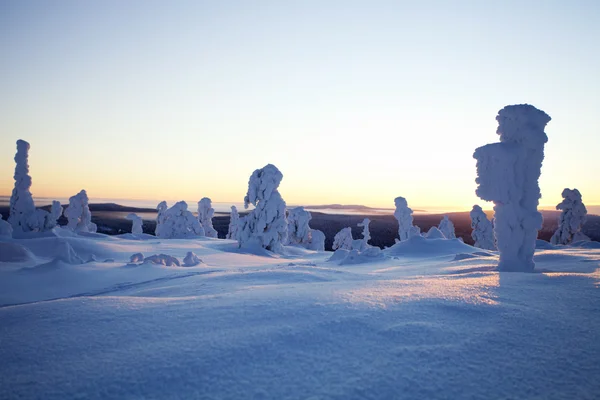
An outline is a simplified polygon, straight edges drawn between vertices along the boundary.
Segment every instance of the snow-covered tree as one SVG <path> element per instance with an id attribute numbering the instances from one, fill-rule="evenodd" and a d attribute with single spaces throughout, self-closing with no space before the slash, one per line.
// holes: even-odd
<path id="1" fill-rule="evenodd" d="M 558 228 L 551 239 L 551 243 L 555 245 L 560 244 L 564 245 L 579 241 L 590 241 L 590 238 L 582 232 L 582 228 L 587 219 L 587 210 L 582 201 L 582 194 L 576 189 L 572 189 L 565 188 L 562 193 L 563 201 L 556 206 L 556 210 L 562 210 L 558 222 Z"/>
<path id="2" fill-rule="evenodd" d="M 346 227 L 339 231 L 334 237 L 334 241 L 332 247 L 333 250 L 341 249 L 350 250 L 352 249 L 353 241 L 352 233 L 350 227 Z"/>
<path id="3" fill-rule="evenodd" d="M 8 221 L 16 232 L 28 232 L 33 230 L 28 222 L 32 217 L 36 211 L 32 195 L 30 191 L 32 180 L 29 175 L 28 154 L 30 147 L 29 143 L 23 140 L 17 140 L 17 152 L 14 158 L 16 164 L 14 176 L 15 184 L 10 200 L 10 208 Z"/>
<path id="4" fill-rule="evenodd" d="M 69 198 L 69 205 L 64 212 L 65 217 L 68 219 L 67 228 L 79 232 L 96 232 L 97 228 L 96 224 L 91 222 L 91 213 L 89 209 L 89 200 L 85 190 L 81 190 L 78 194 Z"/>
<path id="5" fill-rule="evenodd" d="M 131 233 L 137 235 L 142 234 L 143 232 L 143 221 L 141 217 L 134 213 L 131 213 L 126 216 L 126 219 L 132 221 L 132 228 Z"/>
<path id="6" fill-rule="evenodd" d="M 210 198 L 204 197 L 198 203 L 198 219 L 203 228 L 205 232 L 205 236 L 213 238 L 217 238 L 217 232 L 213 226 L 212 219 L 214 215 L 214 208 L 212 208 L 212 203 Z"/>
<path id="7" fill-rule="evenodd" d="M 544 156 L 544 146 L 548 139 L 544 129 L 546 125 L 551 119 L 546 113 L 530 105 L 509 105 L 500 110 L 496 118 L 499 125 L 496 133 L 500 136 L 500 143 L 489 144 L 476 149 L 474 155 L 477 162 L 477 194 L 481 199 L 494 202 L 495 220 L 494 230 L 500 256 L 499 271 L 532 271 L 535 266 L 533 259 L 538 230 L 542 227 L 543 217 L 537 210 L 541 195 L 538 181 Z"/>
<path id="8" fill-rule="evenodd" d="M 230 221 L 228 229 L 228 232 L 225 239 L 229 239 L 236 240 L 238 235 L 239 230 L 240 218 L 236 206 L 231 206 L 231 212 Z"/>
<path id="9" fill-rule="evenodd" d="M 205 236 L 205 232 L 202 226 L 198 220 L 188 209 L 186 201 L 181 201 L 166 210 L 166 202 L 161 202 L 157 207 L 158 212 L 157 221 L 157 227 L 155 232 L 157 237 L 168 239 L 174 239 L 191 238 L 201 236 Z"/>
<path id="10" fill-rule="evenodd" d="M 2 216 L 0 213 L 0 238 L 10 238 L 12 237 L 13 229 L 11 225 L 6 221 L 2 220 Z"/>
<path id="11" fill-rule="evenodd" d="M 357 224 L 358 227 L 362 227 L 363 229 L 362 233 L 363 237 L 364 246 L 365 248 L 369 246 L 368 242 L 369 242 L 371 238 L 370 234 L 369 227 L 371 221 L 369 218 L 365 218 L 362 222 Z"/>
<path id="12" fill-rule="evenodd" d="M 454 225 L 447 215 L 445 215 L 441 221 L 438 227 L 438 228 L 442 233 L 446 239 L 454 239 L 456 238 Z"/>
<path id="13" fill-rule="evenodd" d="M 262 168 L 255 170 L 249 179 L 248 190 L 244 200 L 246 210 L 251 203 L 256 208 L 240 221 L 240 232 L 238 239 L 240 247 L 252 244 L 256 244 L 268 250 L 275 252 L 280 252 L 287 237 L 287 223 L 285 213 L 286 205 L 277 189 L 283 177 L 282 173 L 271 163 Z"/>
<path id="14" fill-rule="evenodd" d="M 413 225 L 413 216 L 412 218 L 413 211 L 408 207 L 406 199 L 403 197 L 396 197 L 395 200 L 395 205 L 396 209 L 393 216 L 397 219 L 399 225 L 398 232 L 400 241 L 407 240 L 410 236 L 411 228 Z"/>
<path id="15" fill-rule="evenodd" d="M 307 249 L 317 251 L 325 251 L 325 235 L 322 231 L 314 229 L 310 229 L 310 243 L 308 244 Z"/>
<path id="16" fill-rule="evenodd" d="M 309 222 L 312 218 L 311 213 L 305 210 L 304 207 L 297 207 L 295 208 L 287 209 L 287 227 L 288 231 L 287 240 L 287 244 L 294 245 L 307 245 L 311 240 Z"/>
<path id="17" fill-rule="evenodd" d="M 472 232 L 471 236 L 475 242 L 474 246 L 480 248 L 488 250 L 496 250 L 493 228 L 493 224 L 487 217 L 487 216 L 480 206 L 474 204 L 472 211 L 470 212 Z"/>

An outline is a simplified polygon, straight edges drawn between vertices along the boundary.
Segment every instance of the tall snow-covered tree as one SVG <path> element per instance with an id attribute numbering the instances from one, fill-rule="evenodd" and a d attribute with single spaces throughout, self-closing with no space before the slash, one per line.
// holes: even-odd
<path id="1" fill-rule="evenodd" d="M 339 231 L 334 237 L 332 248 L 333 250 L 342 249 L 348 250 L 352 250 L 353 243 L 354 239 L 353 240 L 351 229 L 350 227 L 346 227 Z"/>
<path id="2" fill-rule="evenodd" d="M 192 238 L 200 236 L 205 236 L 205 232 L 202 226 L 198 220 L 188 209 L 186 201 L 179 201 L 170 208 L 167 208 L 166 202 L 161 202 L 157 207 L 158 211 L 157 222 L 157 227 L 155 232 L 157 237 L 168 239 L 179 239 Z"/>
<path id="3" fill-rule="evenodd" d="M 13 231 L 18 233 L 23 232 L 28 232 L 33 230 L 29 224 L 36 211 L 32 195 L 30 191 L 32 183 L 32 179 L 29 175 L 28 155 L 30 147 L 29 143 L 23 140 L 17 140 L 17 152 L 14 158 L 16 164 L 14 176 L 15 184 L 10 200 L 9 216 L 8 221 L 13 228 Z"/>
<path id="4" fill-rule="evenodd" d="M 546 113 L 530 105 L 525 104 L 507 106 L 500 110 L 496 118 L 499 125 L 496 133 L 500 136 L 500 143 L 493 143 L 475 149 L 474 157 L 477 161 L 477 194 L 481 199 L 494 202 L 495 220 L 494 230 L 500 256 L 499 271 L 519 271 L 528 272 L 533 270 L 535 266 L 533 259 L 538 230 L 542 227 L 543 218 L 537 209 L 541 195 L 538 181 L 544 156 L 544 146 L 548 139 L 544 129 L 546 125 L 551 119 Z"/>
<path id="5" fill-rule="evenodd" d="M 393 216 L 397 219 L 399 226 L 398 230 L 399 240 L 402 241 L 407 240 L 411 235 L 411 229 L 413 226 L 413 211 L 408 207 L 406 199 L 403 197 L 396 197 L 395 200 L 395 205 L 396 209 Z"/>
<path id="6" fill-rule="evenodd" d="M 135 235 L 138 235 L 143 233 L 143 221 L 141 217 L 134 213 L 131 213 L 126 216 L 126 219 L 132 221 L 132 229 L 131 233 Z"/>
<path id="7" fill-rule="evenodd" d="M 226 240 L 227 239 L 237 240 L 237 238 L 239 230 L 240 219 L 238 211 L 236 206 L 232 205 L 231 207 L 231 211 L 230 222 L 228 228 L 228 232 L 226 236 Z"/>
<path id="8" fill-rule="evenodd" d="M 68 219 L 67 228 L 79 232 L 91 232 L 93 233 L 97 231 L 97 225 L 91 222 L 91 213 L 89 209 L 89 200 L 85 190 L 81 190 L 78 194 L 69 198 L 69 205 L 64 212 L 65 217 Z"/>
<path id="9" fill-rule="evenodd" d="M 271 163 L 262 168 L 255 170 L 249 179 L 248 190 L 244 200 L 246 210 L 251 204 L 256 208 L 240 221 L 240 233 L 238 239 L 240 247 L 251 245 L 257 245 L 274 252 L 281 252 L 287 237 L 286 205 L 277 189 L 283 177 L 282 173 Z"/>
<path id="10" fill-rule="evenodd" d="M 582 228 L 587 219 L 587 210 L 583 202 L 581 193 L 576 189 L 572 189 L 565 188 L 562 193 L 563 201 L 556 206 L 556 210 L 562 210 L 558 222 L 558 228 L 551 239 L 551 244 L 560 244 L 564 245 L 579 241 L 590 241 L 590 238 L 582 232 Z"/>
<path id="11" fill-rule="evenodd" d="M 480 248 L 488 250 L 496 250 L 493 228 L 493 224 L 487 217 L 487 216 L 480 206 L 474 205 L 470 213 L 471 221 L 471 228 L 473 229 L 471 235 L 475 243 L 474 246 Z"/>
<path id="12" fill-rule="evenodd" d="M 456 238 L 455 231 L 455 227 L 454 225 L 447 215 L 445 215 L 441 221 L 438 227 L 438 228 L 442 233 L 446 239 L 454 239 Z"/>
<path id="13" fill-rule="evenodd" d="M 212 203 L 210 198 L 204 197 L 198 203 L 198 219 L 200 223 L 204 229 L 206 237 L 217 238 L 218 236 L 217 232 L 213 226 L 212 219 L 214 215 L 214 208 L 212 208 Z"/>

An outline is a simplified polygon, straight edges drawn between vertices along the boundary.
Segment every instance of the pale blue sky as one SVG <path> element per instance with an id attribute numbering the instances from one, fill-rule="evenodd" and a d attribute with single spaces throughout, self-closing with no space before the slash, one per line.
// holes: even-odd
<path id="1" fill-rule="evenodd" d="M 0 1 L 0 194 L 10 193 L 16 138 L 30 141 L 34 195 L 65 197 L 85 187 L 92 197 L 121 197 L 167 199 L 211 197 L 215 201 L 241 201 L 251 172 L 269 162 L 278 166 L 285 176 L 280 191 L 289 204 L 352 203 L 393 207 L 393 198 L 402 194 L 411 205 L 468 208 L 476 201 L 474 148 L 497 140 L 495 115 L 504 105 L 527 102 L 547 112 L 553 119 L 546 129 L 549 139 L 541 180 L 543 204 L 556 204 L 564 187 L 578 187 L 589 204 L 600 204 L 600 186 L 595 174 L 600 145 L 598 115 L 600 105 L 600 2 L 592 1 L 253 1 L 160 1 Z"/>

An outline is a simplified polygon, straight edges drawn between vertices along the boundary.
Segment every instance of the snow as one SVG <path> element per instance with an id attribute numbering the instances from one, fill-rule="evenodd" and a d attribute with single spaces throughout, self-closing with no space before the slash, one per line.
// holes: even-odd
<path id="1" fill-rule="evenodd" d="M 205 232 L 205 236 L 213 238 L 217 238 L 217 232 L 213 226 L 212 220 L 215 211 L 212 207 L 212 202 L 210 198 L 204 197 L 198 203 L 198 219 L 203 228 Z"/>
<path id="2" fill-rule="evenodd" d="M 444 236 L 445 238 L 450 239 L 454 239 L 456 238 L 454 225 L 447 215 L 445 215 L 441 221 L 438 227 L 438 228 Z"/>
<path id="3" fill-rule="evenodd" d="M 474 241 L 475 241 L 474 246 L 484 249 L 491 250 L 496 250 L 495 240 L 494 239 L 493 224 L 487 217 L 487 216 L 480 206 L 474 205 L 470 213 L 471 221 L 471 227 L 473 230 L 471 235 Z"/>
<path id="4" fill-rule="evenodd" d="M 562 210 L 559 218 L 557 230 L 551 238 L 551 243 L 555 245 L 560 244 L 564 245 L 580 241 L 588 241 L 591 239 L 582 232 L 582 228 L 586 221 L 587 217 L 587 210 L 582 201 L 582 194 L 576 189 L 572 189 L 565 188 L 562 193 L 563 201 L 556 206 L 556 210 Z"/>
<path id="5" fill-rule="evenodd" d="M 445 239 L 446 237 L 442 231 L 438 228 L 434 226 L 432 226 L 429 230 L 424 236 L 425 238 L 430 239 Z"/>
<path id="6" fill-rule="evenodd" d="M 397 219 L 399 225 L 398 232 L 400 241 L 407 240 L 411 235 L 411 229 L 413 234 L 415 234 L 415 230 L 410 228 L 414 227 L 413 226 L 413 219 L 412 215 L 413 211 L 408 207 L 407 200 L 403 197 L 398 197 L 394 199 L 396 209 L 393 216 Z"/>
<path id="7" fill-rule="evenodd" d="M 32 230 L 29 223 L 30 219 L 36 211 L 32 195 L 30 191 L 32 183 L 32 179 L 29 175 L 28 153 L 30 148 L 30 144 L 23 140 L 17 140 L 17 152 L 14 158 L 16 165 L 14 175 L 15 185 L 10 200 L 10 209 L 8 221 L 11 225 L 16 233 L 28 232 Z"/>
<path id="8" fill-rule="evenodd" d="M 155 231 L 157 237 L 167 239 L 180 238 L 189 238 L 201 236 L 205 236 L 205 231 L 200 223 L 188 209 L 186 201 L 179 201 L 170 208 L 167 208 L 167 204 L 163 200 L 157 207 L 158 212 L 157 217 L 157 225 Z"/>
<path id="9" fill-rule="evenodd" d="M 306 246 L 310 243 L 311 239 L 309 223 L 312 218 L 311 213 L 305 210 L 304 207 L 287 208 L 287 237 L 286 244 Z"/>
<path id="10" fill-rule="evenodd" d="M 85 190 L 81 190 L 78 194 L 69 198 L 69 205 L 64 212 L 65 217 L 68 219 L 67 228 L 77 232 L 90 232 L 92 233 L 96 232 L 97 228 L 95 224 L 91 222 L 91 213 L 89 209 L 89 200 Z"/>
<path id="11" fill-rule="evenodd" d="M 600 249 L 572 246 L 535 251 L 536 274 L 516 274 L 495 271 L 499 256 L 451 239 L 427 239 L 417 235 L 381 252 L 379 257 L 342 257 L 348 262 L 328 261 L 334 254 L 283 246 L 282 253 L 237 248 L 236 241 L 205 238 L 136 240 L 102 235 L 75 234 L 56 227 L 52 234 L 24 239 L 0 239 L 0 259 L 9 253 L 13 260 L 0 262 L 0 398 L 89 399 L 114 398 L 217 398 L 306 399 L 467 398 L 482 399 L 495 398 L 594 399 L 600 390 L 600 363 L 598 305 L 600 301 Z M 169 259 L 184 260 L 202 258 L 202 263 L 192 267 L 162 264 Z M 56 257 L 70 254 L 88 262 L 72 265 Z M 144 254 L 155 254 L 160 262 L 139 264 Z M 131 255 L 142 254 L 132 264 Z"/>
<path id="12" fill-rule="evenodd" d="M 142 218 L 138 216 L 138 215 L 134 213 L 131 213 L 126 216 L 126 220 L 131 220 L 132 222 L 132 229 L 131 233 L 134 235 L 139 235 L 143 234 L 143 227 L 142 229 L 143 222 Z"/>
<path id="13" fill-rule="evenodd" d="M 535 265 L 533 258 L 538 231 L 542 226 L 542 215 L 537 210 L 541 195 L 538 181 L 544 156 L 544 145 L 548 140 L 544 128 L 551 118 L 545 113 L 529 104 L 507 106 L 500 110 L 497 117 L 498 125 L 497 133 L 500 137 L 500 142 L 486 145 L 475 149 L 474 157 L 477 161 L 477 188 L 476 193 L 481 199 L 494 202 L 495 220 L 494 230 L 498 249 L 500 253 L 499 269 L 505 271 L 533 271 Z"/>
<path id="14" fill-rule="evenodd" d="M 230 222 L 228 228 L 228 232 L 225 239 L 229 239 L 236 240 L 238 236 L 240 219 L 238 211 L 236 206 L 232 205 L 234 206 L 231 206 L 231 211 Z"/>
<path id="15" fill-rule="evenodd" d="M 0 238 L 11 238 L 13 233 L 13 229 L 11 225 L 6 221 L 4 221 L 1 214 L 0 215 Z"/>
<path id="16" fill-rule="evenodd" d="M 354 240 L 352 236 L 351 227 L 346 227 L 339 231 L 334 237 L 332 248 L 334 250 L 340 249 L 347 250 L 351 250 L 353 245 Z"/>
<path id="17" fill-rule="evenodd" d="M 286 204 L 277 190 L 284 175 L 271 163 L 262 168 L 255 170 L 249 180 L 247 193 L 244 199 L 244 203 L 246 210 L 251 203 L 256 208 L 240 220 L 240 232 L 238 236 L 238 242 L 240 247 L 252 248 L 258 246 L 270 251 L 281 252 L 287 237 Z"/>

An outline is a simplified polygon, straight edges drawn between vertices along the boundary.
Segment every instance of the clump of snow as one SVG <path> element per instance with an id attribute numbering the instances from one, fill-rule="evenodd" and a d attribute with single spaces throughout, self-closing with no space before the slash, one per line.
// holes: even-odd
<path id="1" fill-rule="evenodd" d="M 582 194 L 576 189 L 572 189 L 565 188 L 562 193 L 563 201 L 556 206 L 556 210 L 563 210 L 559 216 L 558 227 L 551 239 L 551 243 L 555 245 L 559 244 L 564 245 L 580 241 L 588 241 L 592 240 L 582 232 L 582 228 L 586 221 L 587 217 L 587 210 L 582 201 Z"/>
<path id="2" fill-rule="evenodd" d="M 143 263 L 149 263 L 168 266 L 180 266 L 180 263 L 178 259 L 172 256 L 165 254 L 156 254 L 151 256 L 147 257 L 143 260 Z"/>
<path id="3" fill-rule="evenodd" d="M 490 250 L 496 250 L 496 247 L 494 237 L 493 224 L 487 217 L 487 216 L 480 206 L 474 204 L 472 211 L 470 212 L 472 232 L 471 236 L 475 242 L 474 246 L 480 248 Z"/>
<path id="4" fill-rule="evenodd" d="M 421 230 L 419 226 L 411 226 L 409 229 L 408 234 L 408 238 L 416 237 L 420 237 L 421 235 Z"/>
<path id="5" fill-rule="evenodd" d="M 78 194 L 69 198 L 69 206 L 65 209 L 64 214 L 68 219 L 67 228 L 77 232 L 88 232 L 95 233 L 97 230 L 96 224 L 91 222 L 91 213 L 89 209 L 89 200 L 85 190 L 81 190 Z"/>
<path id="6" fill-rule="evenodd" d="M 140 263 L 144 261 L 144 257 L 143 253 L 138 253 L 140 252 L 136 253 L 135 253 L 130 256 L 130 263 Z"/>
<path id="7" fill-rule="evenodd" d="M 126 216 L 126 219 L 132 221 L 132 229 L 131 233 L 135 235 L 140 235 L 143 233 L 142 224 L 143 226 L 143 221 L 141 217 L 134 213 L 131 213 Z"/>
<path id="8" fill-rule="evenodd" d="M 167 209 L 167 204 L 163 200 L 157 207 L 158 212 L 157 219 L 157 226 L 155 232 L 157 237 L 168 239 L 179 239 L 192 238 L 200 236 L 205 236 L 205 232 L 201 224 L 187 208 L 187 204 L 184 200 L 178 202 L 170 208 Z"/>
<path id="9" fill-rule="evenodd" d="M 444 239 L 446 238 L 442 231 L 436 227 L 434 226 L 433 225 L 425 235 L 425 238 L 430 239 Z"/>
<path id="10" fill-rule="evenodd" d="M 351 250 L 353 246 L 353 240 L 351 229 L 350 227 L 346 227 L 339 231 L 334 237 L 332 248 L 334 251 L 338 249 Z"/>
<path id="11" fill-rule="evenodd" d="M 187 252 L 187 253 L 183 261 L 183 266 L 189 267 L 198 265 L 202 263 L 202 260 L 193 252 Z"/>
<path id="12" fill-rule="evenodd" d="M 3 238 L 10 238 L 12 237 L 13 229 L 11 225 L 6 221 L 2 220 L 2 216 L 0 213 L 0 237 Z"/>
<path id="13" fill-rule="evenodd" d="M 311 229 L 310 232 L 310 242 L 307 247 L 307 249 L 315 251 L 325 251 L 325 235 L 322 231 L 314 229 Z"/>
<path id="14" fill-rule="evenodd" d="M 210 198 L 204 197 L 198 203 L 198 219 L 204 230 L 206 237 L 217 238 L 217 232 L 213 226 L 212 220 L 215 211 L 212 207 L 212 203 Z"/>
<path id="15" fill-rule="evenodd" d="M 413 226 L 413 216 L 412 218 L 413 211 L 408 207 L 407 200 L 403 197 L 398 197 L 394 199 L 396 209 L 393 216 L 397 219 L 399 225 L 398 232 L 400 241 L 406 240 L 410 237 L 411 233 L 411 229 Z"/>
<path id="16" fill-rule="evenodd" d="M 231 211 L 230 222 L 228 228 L 228 232 L 225 239 L 229 239 L 236 240 L 238 235 L 239 229 L 240 219 L 238 211 L 236 207 L 237 206 L 231 206 Z"/>
<path id="17" fill-rule="evenodd" d="M 456 238 L 454 225 L 447 215 L 445 215 L 441 221 L 438 227 L 441 232 L 445 238 L 450 239 L 454 239 Z"/>
<path id="18" fill-rule="evenodd" d="M 7 242 L 0 242 L 0 262 L 4 262 L 8 263 L 10 262 L 19 263 L 34 260 L 35 258 L 31 251 L 22 245 L 17 243 Z M 6 221 L 0 221 L 6 223 Z"/>
<path id="19" fill-rule="evenodd" d="M 287 223 L 285 214 L 286 204 L 277 189 L 283 177 L 282 173 L 271 163 L 262 168 L 255 170 L 249 180 L 247 193 L 244 199 L 244 203 L 246 210 L 251 203 L 256 208 L 240 221 L 240 232 L 238 236 L 239 247 L 258 245 L 265 249 L 278 253 L 282 252 L 287 236 Z"/>
<path id="20" fill-rule="evenodd" d="M 403 256 L 408 257 L 423 258 L 464 253 L 473 253 L 480 250 L 468 245 L 457 239 L 439 239 L 426 238 L 422 236 L 415 236 L 405 241 L 399 242 L 387 249 L 383 250 L 384 254 L 391 257 Z"/>
<path id="21" fill-rule="evenodd" d="M 535 266 L 533 259 L 538 231 L 542 226 L 542 216 L 537 210 L 541 195 L 538 181 L 544 156 L 544 145 L 548 139 L 544 131 L 545 126 L 551 119 L 546 113 L 530 105 L 509 105 L 499 111 L 497 118 L 498 124 L 497 134 L 500 135 L 500 143 L 489 144 L 476 149 L 474 155 L 477 162 L 477 194 L 481 199 L 494 202 L 495 220 L 494 230 L 500 257 L 498 269 L 502 271 L 532 271 Z"/>

